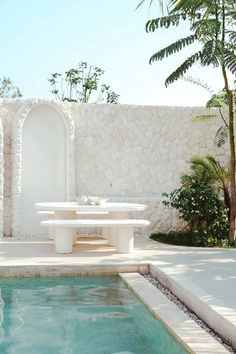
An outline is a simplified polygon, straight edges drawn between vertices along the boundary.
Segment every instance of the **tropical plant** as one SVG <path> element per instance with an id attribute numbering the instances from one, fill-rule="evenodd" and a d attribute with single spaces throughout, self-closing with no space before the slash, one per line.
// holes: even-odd
<path id="1" fill-rule="evenodd" d="M 80 62 L 77 67 L 69 70 L 64 73 L 64 77 L 61 73 L 53 73 L 48 80 L 50 84 L 51 88 L 51 92 L 55 95 L 55 97 L 61 101 L 77 102 L 82 103 L 87 103 L 91 101 L 93 93 L 97 93 L 95 100 L 95 104 L 104 101 L 107 103 L 111 103 L 116 104 L 120 96 L 113 91 L 112 91 L 109 85 L 99 85 L 100 77 L 105 73 L 102 69 L 98 67 L 88 66 L 87 62 Z"/>
<path id="2" fill-rule="evenodd" d="M 13 98 L 22 97 L 22 94 L 17 86 L 14 86 L 14 85 L 10 78 L 6 77 L 2 77 L 4 78 L 0 79 L 0 98 Z"/>
<path id="3" fill-rule="evenodd" d="M 206 239 L 223 239 L 227 236 L 229 223 L 228 222 L 228 210 L 225 206 L 224 202 L 220 199 L 219 194 L 211 184 L 211 182 L 208 183 L 195 172 L 192 173 L 183 175 L 182 180 L 181 187 L 169 193 L 163 193 L 163 196 L 166 198 L 163 203 L 168 206 L 176 208 L 180 212 L 180 217 L 186 222 L 188 226 L 186 230 L 189 230 L 192 237 L 197 238 L 199 244 L 203 241 L 204 245 Z"/>
<path id="4" fill-rule="evenodd" d="M 235 77 L 236 71 L 236 30 L 235 32 L 236 19 L 235 0 L 172 0 L 170 6 L 170 11 L 168 15 L 159 17 L 148 21 L 146 27 L 146 32 L 154 32 L 161 28 L 165 29 L 174 26 L 178 26 L 184 21 L 189 21 L 190 25 L 190 34 L 187 36 L 178 40 L 153 54 L 149 61 L 150 64 L 163 60 L 169 56 L 180 52 L 186 47 L 191 45 L 197 41 L 201 46 L 201 49 L 195 52 L 190 56 L 177 68 L 169 75 L 165 81 L 166 86 L 181 78 L 197 63 L 203 66 L 211 66 L 220 68 L 227 100 L 228 122 L 230 153 L 230 188 L 231 194 L 230 223 L 229 240 L 233 243 L 236 238 L 236 164 L 235 149 L 234 126 L 234 94 L 233 89 L 230 85 L 230 76 Z"/>
<path id="5" fill-rule="evenodd" d="M 218 192 L 221 192 L 223 195 L 225 205 L 229 211 L 231 206 L 230 203 L 230 175 L 229 166 L 225 167 L 218 161 L 212 156 L 209 155 L 203 158 L 198 156 L 192 157 L 191 162 L 191 171 L 192 171 L 191 175 L 197 179 L 210 186 Z M 185 181 L 185 174 L 182 178 L 183 185 L 188 184 L 188 176 Z"/>

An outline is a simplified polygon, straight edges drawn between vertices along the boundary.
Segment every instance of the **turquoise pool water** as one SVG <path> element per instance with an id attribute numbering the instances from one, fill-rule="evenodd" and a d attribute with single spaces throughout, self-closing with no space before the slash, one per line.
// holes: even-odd
<path id="1" fill-rule="evenodd" d="M 4 279 L 0 280 L 1 295 L 0 300 L 0 354 L 7 354 L 147 354 L 187 354 L 188 352 L 182 347 L 180 343 L 167 332 L 160 322 L 155 319 L 118 277 L 47 277 L 41 278 Z"/>

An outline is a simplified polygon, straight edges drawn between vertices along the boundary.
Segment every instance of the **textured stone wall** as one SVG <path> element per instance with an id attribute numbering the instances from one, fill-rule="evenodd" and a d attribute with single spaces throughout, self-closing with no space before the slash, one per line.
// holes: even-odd
<path id="1" fill-rule="evenodd" d="M 140 202 L 148 204 L 148 208 L 143 214 L 138 213 L 134 216 L 148 218 L 151 222 L 150 231 L 164 231 L 179 227 L 181 224 L 176 212 L 172 209 L 164 207 L 161 202 L 162 192 L 169 192 L 180 185 L 180 175 L 189 169 L 188 162 L 192 156 L 197 155 L 203 156 L 210 154 L 215 156 L 222 161 L 226 161 L 226 153 L 224 148 L 219 149 L 214 144 L 214 136 L 221 123 L 217 119 L 210 122 L 195 123 L 193 118 L 206 112 L 205 108 L 181 107 L 163 107 L 119 105 L 115 106 L 103 105 L 80 105 L 75 107 L 76 131 L 75 139 L 76 145 L 76 190 L 77 194 L 107 195 L 112 200 L 123 200 Z"/>
<path id="2" fill-rule="evenodd" d="M 69 122 L 66 126 L 67 133 L 70 141 L 68 155 L 71 166 L 68 178 L 71 182 L 75 178 L 75 193 L 71 192 L 69 197 L 73 200 L 77 195 L 86 194 L 107 196 L 114 201 L 129 201 L 146 203 L 149 207 L 145 212 L 133 214 L 134 216 L 148 218 L 151 222 L 150 231 L 163 231 L 178 227 L 180 223 L 176 212 L 163 206 L 161 202 L 161 196 L 163 192 L 168 192 L 179 186 L 180 177 L 189 167 L 188 162 L 193 155 L 204 156 L 208 154 L 214 155 L 222 161 L 227 161 L 226 151 L 227 147 L 219 149 L 213 145 L 214 136 L 221 123 L 217 119 L 210 122 L 193 123 L 193 118 L 205 112 L 205 108 L 181 107 L 165 107 L 118 105 L 81 105 L 33 99 L 35 100 L 0 100 L 0 114 L 3 128 L 4 138 L 3 150 L 4 156 L 3 183 L 4 213 L 4 235 L 11 235 L 13 229 L 17 229 L 17 199 L 20 195 L 21 133 L 24 120 L 32 107 L 46 104 L 61 111 Z"/>

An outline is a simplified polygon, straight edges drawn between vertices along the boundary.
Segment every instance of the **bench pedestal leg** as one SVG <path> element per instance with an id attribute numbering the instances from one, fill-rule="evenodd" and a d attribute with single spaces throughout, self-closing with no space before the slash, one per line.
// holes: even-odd
<path id="1" fill-rule="evenodd" d="M 108 244 L 111 246 L 116 246 L 117 236 L 117 229 L 115 228 L 109 227 L 108 229 L 107 227 L 108 232 L 107 241 L 108 239 Z"/>
<path id="2" fill-rule="evenodd" d="M 116 230 L 117 235 L 116 236 L 116 249 L 117 253 L 132 253 L 133 251 L 134 233 L 133 227 L 118 227 Z"/>
<path id="3" fill-rule="evenodd" d="M 57 253 L 63 253 L 61 254 L 68 253 L 72 253 L 72 247 L 74 230 L 66 227 L 61 227 L 59 228 L 54 228 L 55 234 L 54 232 L 55 251 Z"/>
<path id="4" fill-rule="evenodd" d="M 54 238 L 55 232 L 54 227 L 50 226 L 49 228 L 49 232 L 48 236 L 50 240 L 54 240 Z"/>
<path id="5" fill-rule="evenodd" d="M 116 211 L 114 212 L 110 212 L 108 218 L 113 219 L 131 219 L 131 212 L 127 211 Z M 117 241 L 117 228 L 108 228 L 108 235 L 107 240 L 108 238 L 108 244 L 112 246 L 116 247 Z M 120 252 L 123 253 L 127 253 L 125 252 Z"/>
<path id="6" fill-rule="evenodd" d="M 107 227 L 102 227 L 102 238 L 107 239 L 109 235 L 109 228 Z"/>
<path id="7" fill-rule="evenodd" d="M 76 229 L 73 234 L 73 237 L 72 242 L 73 246 L 77 244 L 77 242 Z"/>

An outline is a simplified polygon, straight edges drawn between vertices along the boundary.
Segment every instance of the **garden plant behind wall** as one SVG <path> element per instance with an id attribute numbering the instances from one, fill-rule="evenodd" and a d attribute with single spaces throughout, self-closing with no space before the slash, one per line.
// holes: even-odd
<path id="1" fill-rule="evenodd" d="M 51 92 L 57 99 L 61 101 L 65 101 L 83 103 L 87 103 L 91 102 L 96 103 L 104 102 L 108 104 L 117 104 L 119 99 L 119 95 L 114 92 L 109 85 L 105 84 L 100 84 L 101 77 L 104 75 L 105 71 L 98 67 L 89 66 L 87 62 L 81 62 L 74 68 L 70 69 L 64 73 L 64 77 L 61 73 L 53 73 L 48 80 L 51 87 Z"/>
<path id="2" fill-rule="evenodd" d="M 146 27 L 146 32 L 154 32 L 160 28 L 167 29 L 172 26 L 177 27 L 183 22 L 187 21 L 190 25 L 190 34 L 186 37 L 178 40 L 153 54 L 149 61 L 150 64 L 163 60 L 169 56 L 177 53 L 181 51 L 186 47 L 196 42 L 200 43 L 201 49 L 194 53 L 169 75 L 165 82 L 166 86 L 181 78 L 198 62 L 202 67 L 211 66 L 218 69 L 219 80 L 223 80 L 224 89 L 226 94 L 228 117 L 227 117 L 229 136 L 230 154 L 230 209 L 229 232 L 228 236 L 229 242 L 233 244 L 236 238 L 236 164 L 235 147 L 234 124 L 234 91 L 229 82 L 235 80 L 236 68 L 236 30 L 235 32 L 236 21 L 235 0 L 174 0 L 165 2 L 170 5 L 168 14 L 148 21 Z M 153 0 L 143 0 L 139 2 L 139 6 L 146 2 L 153 3 Z M 159 4 L 163 5 L 164 1 L 159 0 Z"/>

